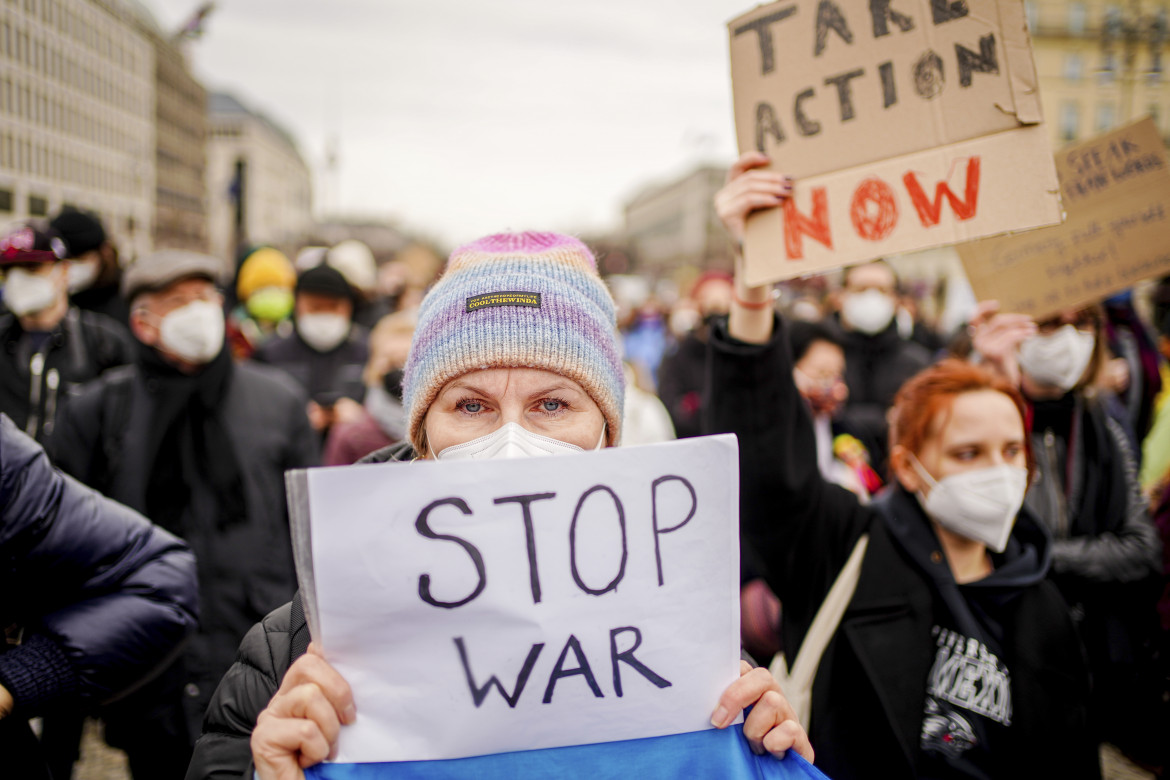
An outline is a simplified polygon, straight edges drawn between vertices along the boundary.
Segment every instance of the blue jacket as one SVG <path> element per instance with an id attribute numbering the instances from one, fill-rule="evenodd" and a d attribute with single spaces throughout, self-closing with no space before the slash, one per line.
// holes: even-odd
<path id="1" fill-rule="evenodd" d="M 8 641 L 0 644 L 0 684 L 12 694 L 16 709 L 0 733 L 0 755 L 10 755 L 11 724 L 56 708 L 98 705 L 143 681 L 173 655 L 196 623 L 197 593 L 194 556 L 182 541 L 153 525 L 131 509 L 110 500 L 55 470 L 39 445 L 18 430 L 9 417 L 0 414 L 0 626 L 4 626 Z"/>

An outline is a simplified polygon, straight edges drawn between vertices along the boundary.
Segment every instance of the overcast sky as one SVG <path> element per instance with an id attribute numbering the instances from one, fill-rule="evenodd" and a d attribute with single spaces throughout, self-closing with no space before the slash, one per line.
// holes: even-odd
<path id="1" fill-rule="evenodd" d="M 644 185 L 678 176 L 700 162 L 728 163 L 734 157 L 726 21 L 753 7 L 744 0 L 590 0 L 573 3 L 541 0 L 218 0 L 203 37 L 188 46 L 194 70 L 209 89 L 226 89 L 293 132 L 315 177 L 318 211 L 394 217 L 403 226 L 451 244 L 497 230 L 533 228 L 586 232 L 620 225 L 622 204 Z M 147 0 L 164 27 L 175 29 L 198 4 L 198 0 Z M 327 139 L 336 137 L 340 152 L 337 176 L 329 177 L 324 164 Z"/>

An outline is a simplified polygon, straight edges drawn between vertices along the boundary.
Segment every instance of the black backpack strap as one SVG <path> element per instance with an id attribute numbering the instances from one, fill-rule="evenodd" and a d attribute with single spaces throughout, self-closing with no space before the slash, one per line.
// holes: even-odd
<path id="1" fill-rule="evenodd" d="M 306 653 L 311 639 L 304 611 L 299 589 L 291 601 L 290 629 L 289 656 L 289 667 L 298 658 Z"/>

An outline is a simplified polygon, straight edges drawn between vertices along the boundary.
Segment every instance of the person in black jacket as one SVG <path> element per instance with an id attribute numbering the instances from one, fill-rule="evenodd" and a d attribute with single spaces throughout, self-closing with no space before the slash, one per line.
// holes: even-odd
<path id="1" fill-rule="evenodd" d="M 116 246 L 95 214 L 66 206 L 50 223 L 51 228 L 60 236 L 65 246 L 68 263 L 68 286 L 72 303 L 83 311 L 91 311 L 107 316 L 127 329 L 129 322 L 129 306 L 120 289 L 122 272 Z"/>
<path id="2" fill-rule="evenodd" d="M 23 225 L 0 241 L 0 269 L 5 271 L 4 302 L 9 311 L 0 316 L 0 411 L 9 415 L 19 428 L 45 444 L 50 439 L 62 410 L 77 387 L 111 368 L 127 364 L 134 358 L 130 335 L 111 318 L 70 305 L 68 295 L 66 251 L 59 237 Z"/>
<path id="3" fill-rule="evenodd" d="M 308 416 L 314 429 L 323 433 L 334 423 L 336 405 L 346 398 L 356 409 L 363 401 L 365 390 L 362 373 L 369 355 L 368 345 L 369 331 L 353 322 L 354 300 L 350 287 L 341 272 L 328 265 L 320 265 L 303 272 L 297 280 L 294 309 L 294 332 L 271 339 L 257 349 L 253 359 L 281 369 L 297 380 L 309 395 Z"/>
<path id="4" fill-rule="evenodd" d="M 900 390 L 893 408 L 891 461 L 896 480 L 889 490 L 868 506 L 819 475 L 811 420 L 793 381 L 784 324 L 773 319 L 767 288 L 747 288 L 740 281 L 727 325 L 717 328 L 712 338 L 710 431 L 737 433 L 741 452 L 741 520 L 745 547 L 783 603 L 782 632 L 788 661 L 797 659 L 814 616 L 859 539 L 868 537 L 857 585 L 819 663 L 812 685 L 810 736 L 818 751 L 818 766 L 835 780 L 879 776 L 906 778 L 1099 777 L 1097 751 L 1088 729 L 1089 673 L 1076 629 L 1058 590 L 1047 578 L 1052 545 L 1041 523 L 1022 505 L 1030 467 L 1023 398 L 1007 378 L 955 359 L 921 372 Z M 778 175 L 759 170 L 769 159 L 753 152 L 740 158 L 717 202 L 719 214 L 735 236 L 750 211 L 782 203 Z"/>
<path id="5" fill-rule="evenodd" d="M 707 344 L 711 322 L 715 317 L 726 314 L 730 305 L 731 276 L 724 272 L 707 272 L 700 276 L 693 286 L 689 297 L 695 304 L 702 319 L 666 352 L 658 371 L 658 396 L 669 412 L 677 438 L 685 438 L 700 435 L 703 406 L 703 389 Z"/>
<path id="6" fill-rule="evenodd" d="M 845 381 L 850 392 L 839 420 L 859 438 L 872 455 L 876 470 L 883 474 L 889 454 L 887 450 L 888 429 L 885 415 L 897 391 L 905 381 L 929 364 L 932 356 L 921 344 L 901 337 L 895 320 L 898 298 L 898 279 L 892 268 L 882 260 L 848 268 L 844 274 L 839 317 L 829 321 L 839 329 L 846 362 Z"/>
<path id="7" fill-rule="evenodd" d="M 7 641 L 0 644 L 0 761 L 3 776 L 25 779 L 49 778 L 46 761 L 27 723 L 29 718 L 60 711 L 93 710 L 144 679 L 168 659 L 194 627 L 197 607 L 194 558 L 184 543 L 127 508 L 109 500 L 54 470 L 40 446 L 21 432 L 6 415 L 0 414 L 0 594 L 0 620 Z"/>
<path id="8" fill-rule="evenodd" d="M 132 307 L 131 326 L 138 342 L 137 361 L 87 386 L 65 412 L 53 452 L 62 469 L 111 497 L 142 512 L 192 545 L 199 567 L 201 614 L 199 629 L 182 656 L 149 691 L 106 718 L 106 739 L 127 751 L 135 778 L 157 780 L 183 776 L 212 689 L 233 661 L 236 647 L 250 626 L 294 594 L 295 580 L 283 484 L 284 470 L 316 465 L 318 448 L 304 411 L 307 398 L 286 375 L 270 367 L 233 363 L 226 345 L 222 299 L 215 283 L 224 267 L 219 259 L 196 253 L 164 249 L 137 261 L 122 278 Z"/>
<path id="9" fill-rule="evenodd" d="M 1105 315 L 1098 305 L 1065 311 L 1041 320 L 1021 343 L 1005 343 L 1000 350 L 983 350 L 987 356 L 1018 358 L 1020 389 L 1029 401 L 1032 418 L 1032 444 L 1040 477 L 1028 494 L 1026 505 L 1045 521 L 1053 538 L 1053 577 L 1075 614 L 1088 651 L 1095 682 L 1093 715 L 1097 734 L 1135 756 L 1148 758 L 1161 737 L 1142 705 L 1154 682 L 1139 675 L 1156 623 L 1155 604 L 1161 560 L 1161 543 L 1141 495 L 1136 458 L 1125 429 L 1107 410 L 1105 395 L 1091 386 L 1105 360 Z"/>
<path id="10" fill-rule="evenodd" d="M 590 251 L 575 238 L 550 233 L 492 235 L 454 251 L 443 277 L 423 302 L 404 378 L 404 404 L 407 410 L 408 442 L 374 453 L 367 461 L 430 459 L 480 459 L 562 454 L 617 445 L 621 435 L 624 383 L 615 327 L 614 305 Z M 216 691 L 187 776 L 188 780 L 252 777 L 251 761 L 262 780 L 298 777 L 301 769 L 326 759 L 336 742 L 341 725 L 356 717 L 348 683 L 309 645 L 299 598 L 253 627 L 241 646 L 239 658 Z M 742 663 L 741 677 L 726 689 L 712 717 L 713 725 L 725 729 L 745 706 L 755 704 L 745 721 L 744 732 L 757 753 L 795 750 L 811 760 L 813 751 L 768 670 Z"/>

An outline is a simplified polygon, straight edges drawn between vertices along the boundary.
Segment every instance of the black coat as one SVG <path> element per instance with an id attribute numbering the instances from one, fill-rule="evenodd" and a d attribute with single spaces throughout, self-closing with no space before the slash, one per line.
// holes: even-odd
<path id="1" fill-rule="evenodd" d="M 197 742 L 186 780 L 238 780 L 252 777 L 250 738 L 257 719 L 278 689 L 293 660 L 305 652 L 309 639 L 304 613 L 298 599 L 279 607 L 251 629 L 241 643 L 236 660 L 216 689 L 203 721 L 203 734 Z M 363 458 L 362 463 L 412 460 L 415 453 L 408 444 L 403 443 L 384 448 Z"/>
<path id="2" fill-rule="evenodd" d="M 255 353 L 254 360 L 274 366 L 286 372 L 303 387 L 310 399 L 323 403 L 335 401 L 338 396 L 348 397 L 360 403 L 364 397 L 365 389 L 362 374 L 368 355 L 368 331 L 358 325 L 353 325 L 346 339 L 334 349 L 324 353 L 315 350 L 303 341 L 296 331 L 286 336 L 273 338 L 265 342 Z"/>
<path id="3" fill-rule="evenodd" d="M 201 608 L 199 631 L 184 653 L 187 719 L 195 732 L 211 692 L 232 662 L 240 639 L 257 620 L 291 597 L 296 588 L 283 480 L 285 470 L 317 465 L 317 443 L 306 418 L 304 394 L 276 369 L 244 363 L 234 366 L 219 412 L 240 464 L 248 511 L 245 522 L 226 524 L 219 522 L 216 497 L 205 480 L 190 485 L 190 502 L 181 524 L 198 562 Z M 146 381 L 138 365 L 112 371 L 90 385 L 71 403 L 57 433 L 55 457 L 61 468 L 109 496 L 136 509 L 144 508 L 150 464 L 145 463 L 144 445 L 156 401 L 152 383 Z"/>
<path id="4" fill-rule="evenodd" d="M 877 776 L 907 778 L 919 776 L 926 686 L 936 650 L 932 630 L 944 605 L 938 581 L 950 571 L 925 568 L 909 554 L 903 529 L 930 527 L 912 499 L 879 506 L 861 506 L 853 494 L 823 481 L 817 468 L 812 423 L 792 381 L 792 362 L 781 327 L 767 346 L 737 343 L 718 327 L 712 340 L 710 431 L 737 433 L 740 445 L 741 519 L 745 554 L 752 556 L 783 604 L 782 635 L 789 660 L 794 659 L 816 612 L 862 532 L 871 537 L 854 596 L 821 661 L 814 683 L 809 733 L 820 768 L 836 780 Z M 1088 675 L 1083 652 L 1064 602 L 1050 581 L 1038 577 L 1010 592 L 996 615 L 1003 634 L 1000 657 L 1011 673 L 1013 713 L 1008 736 L 1000 743 L 1001 776 L 1097 777 L 1096 745 L 1087 737 Z M 1013 532 L 1013 543 L 1044 560 L 1047 538 L 1038 524 L 1022 513 Z M 945 568 L 940 547 L 926 559 Z"/>
<path id="5" fill-rule="evenodd" d="M 0 644 L 0 683 L 14 696 L 15 714 L 0 721 L 0 746 L 5 776 L 33 777 L 35 744 L 27 730 L 27 718 L 66 708 L 93 707 L 112 698 L 156 669 L 194 628 L 197 602 L 194 558 L 185 544 L 128 508 L 104 498 L 53 469 L 40 446 L 16 429 L 8 417 L 0 414 L 0 622 L 10 639 L 21 633 L 21 645 Z"/>
<path id="6" fill-rule="evenodd" d="M 692 331 L 668 352 L 661 363 L 658 374 L 658 396 L 668 410 L 678 438 L 698 436 L 701 432 L 702 411 L 705 404 L 703 399 L 707 349 L 706 340 Z M 707 329 L 708 325 L 704 323 L 698 328 Z"/>
<path id="7" fill-rule="evenodd" d="M 828 323 L 836 328 L 845 354 L 845 381 L 850 393 L 845 406 L 837 416 L 848 429 L 860 438 L 871 454 L 874 466 L 883 476 L 888 455 L 888 427 L 885 415 L 900 387 L 910 378 L 931 363 L 931 356 L 928 350 L 918 343 L 900 338 L 894 321 L 882 332 L 872 335 L 846 330 L 834 319 Z"/>
<path id="8" fill-rule="evenodd" d="M 0 316 L 0 411 L 10 416 L 18 428 L 30 433 L 43 443 L 49 440 L 55 423 L 68 399 L 81 385 L 111 368 L 131 363 L 135 357 L 131 335 L 123 326 L 103 315 L 74 308 L 69 309 L 43 346 L 43 356 L 37 379 L 33 375 L 34 350 L 23 338 L 25 334 L 17 318 L 10 313 Z M 34 430 L 29 431 L 29 417 L 35 411 L 37 418 Z"/>
<path id="9" fill-rule="evenodd" d="M 1038 475 L 1026 498 L 1026 505 L 1044 519 L 1054 539 L 1053 578 L 1078 619 L 1078 628 L 1087 647 L 1095 682 L 1094 715 L 1103 738 L 1125 748 L 1162 741 L 1148 711 L 1141 706 L 1161 682 L 1147 665 L 1157 621 L 1155 604 L 1160 587 L 1162 546 L 1140 491 L 1136 461 L 1123 427 L 1110 416 L 1101 400 L 1074 392 L 1058 400 L 1035 404 L 1032 440 Z"/>

